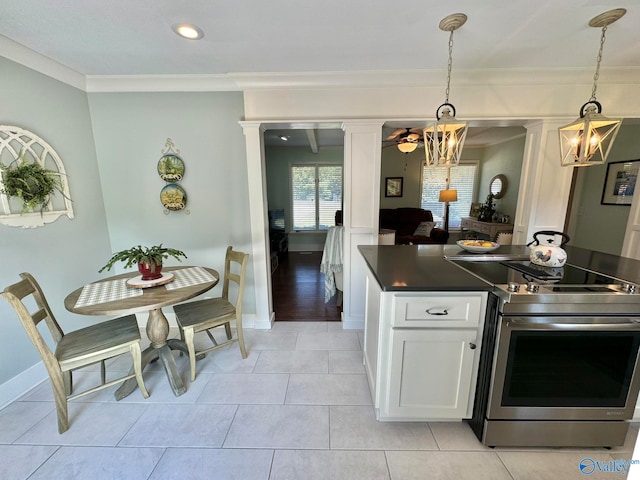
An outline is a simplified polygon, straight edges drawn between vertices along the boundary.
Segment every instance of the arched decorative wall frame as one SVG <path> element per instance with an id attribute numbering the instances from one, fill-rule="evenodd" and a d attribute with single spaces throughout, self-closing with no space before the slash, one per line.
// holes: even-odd
<path id="1" fill-rule="evenodd" d="M 53 172 L 59 179 L 59 187 L 60 191 L 51 196 L 48 203 L 43 207 L 42 211 L 23 212 L 23 207 L 19 199 L 13 198 L 1 193 L 3 189 L 2 177 L 0 174 L 0 224 L 17 227 L 32 228 L 43 226 L 56 220 L 64 214 L 70 219 L 74 218 L 73 210 L 67 176 L 63 163 L 56 151 L 44 140 L 34 133 L 20 127 L 14 126 L 0 125 L 0 164 L 7 166 L 18 159 L 21 153 L 26 162 L 38 163 L 42 167 Z"/>

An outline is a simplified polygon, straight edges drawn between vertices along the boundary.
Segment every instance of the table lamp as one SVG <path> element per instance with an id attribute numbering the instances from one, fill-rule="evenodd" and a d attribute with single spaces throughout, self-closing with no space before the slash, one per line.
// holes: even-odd
<path id="1" fill-rule="evenodd" d="M 444 190 L 440 190 L 439 195 L 439 201 L 445 203 L 444 222 L 444 230 L 448 232 L 449 214 L 449 203 L 454 202 L 458 200 L 457 195 L 457 190 L 453 189 L 446 189 Z"/>

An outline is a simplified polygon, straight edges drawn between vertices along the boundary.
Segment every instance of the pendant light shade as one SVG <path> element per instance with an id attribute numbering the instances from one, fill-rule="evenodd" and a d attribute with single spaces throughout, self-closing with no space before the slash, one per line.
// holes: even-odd
<path id="1" fill-rule="evenodd" d="M 427 166 L 440 167 L 448 167 L 458 165 L 466 136 L 468 127 L 468 123 L 459 121 L 455 118 L 455 107 L 447 103 L 441 106 L 442 112 L 441 116 L 437 116 L 438 121 L 424 129 L 424 136 L 426 155 L 426 162 Z"/>
<path id="2" fill-rule="evenodd" d="M 458 165 L 461 155 L 468 128 L 468 123 L 455 119 L 456 112 L 455 107 L 449 101 L 450 82 L 452 65 L 453 37 L 453 32 L 462 26 L 467 21 L 467 15 L 460 13 L 446 16 L 438 25 L 441 30 L 450 32 L 449 46 L 448 70 L 445 102 L 436 111 L 436 122 L 428 126 L 423 131 L 425 145 L 426 165 L 433 167 L 449 167 Z"/>
<path id="3" fill-rule="evenodd" d="M 601 105 L 596 102 L 589 102 L 582 107 L 580 117 L 573 122 L 559 129 L 561 152 L 561 166 L 584 166 L 599 165 L 605 163 L 621 124 L 621 119 L 610 119 L 601 114 Z"/>
<path id="4" fill-rule="evenodd" d="M 597 27 L 602 29 L 601 37 L 591 98 L 581 107 L 579 119 L 559 129 L 559 135 L 562 166 L 586 166 L 599 165 L 605 163 L 622 121 L 621 119 L 611 119 L 602 115 L 602 107 L 596 98 L 597 83 L 604 44 L 607 26 L 618 20 L 626 13 L 626 9 L 615 9 L 594 17 L 588 24 L 592 27 Z"/>

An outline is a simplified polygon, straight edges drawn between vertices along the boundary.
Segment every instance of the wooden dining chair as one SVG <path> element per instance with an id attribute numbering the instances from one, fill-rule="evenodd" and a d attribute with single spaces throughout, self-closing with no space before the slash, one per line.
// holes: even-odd
<path id="1" fill-rule="evenodd" d="M 247 357 L 242 328 L 242 304 L 247 266 L 249 254 L 235 251 L 229 246 L 226 252 L 222 296 L 177 305 L 173 306 L 182 339 L 187 345 L 190 363 L 191 380 L 195 381 L 195 367 L 196 357 L 235 342 L 239 343 L 241 354 L 243 358 Z M 210 341 L 209 347 L 196 351 L 194 341 L 194 334 L 205 331 Z M 221 343 L 217 342 L 210 329 L 224 325 L 227 341 Z M 235 303 L 231 301 L 229 294 L 230 281 L 237 284 L 237 293 L 235 297 Z M 237 336 L 232 338 L 231 323 L 235 319 Z"/>
<path id="2" fill-rule="evenodd" d="M 30 339 L 41 356 L 50 378 L 56 405 L 59 433 L 63 433 L 69 429 L 67 401 L 75 399 L 135 377 L 139 388 L 145 398 L 149 396 L 143 381 L 141 363 L 140 334 L 135 315 L 131 315 L 107 321 L 65 334 L 56 320 L 40 287 L 30 273 L 21 273 L 22 280 L 5 288 L 1 294 L 13 308 L 21 321 Z M 101 385 L 72 395 L 72 370 L 93 364 L 101 362 Z M 132 355 L 134 373 L 106 382 L 106 373 L 105 360 L 125 353 Z M 55 344 L 55 350 L 51 349 L 44 339 L 38 327 L 43 319 Z"/>

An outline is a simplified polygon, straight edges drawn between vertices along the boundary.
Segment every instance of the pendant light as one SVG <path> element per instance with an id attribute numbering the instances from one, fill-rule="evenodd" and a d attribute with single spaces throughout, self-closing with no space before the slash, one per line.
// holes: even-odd
<path id="1" fill-rule="evenodd" d="M 605 12 L 591 19 L 588 26 L 601 28 L 601 36 L 591 97 L 580 109 L 579 118 L 566 126 L 559 128 L 559 132 L 562 166 L 586 166 L 599 165 L 605 163 L 622 121 L 621 119 L 611 119 L 602 115 L 602 106 L 596 99 L 597 84 L 605 39 L 605 33 L 608 26 L 616 21 L 626 13 L 625 9 L 620 8 Z"/>
<path id="2" fill-rule="evenodd" d="M 436 111 L 436 122 L 424 129 L 423 132 L 425 145 L 426 165 L 434 167 L 448 167 L 458 165 L 467 132 L 468 123 L 459 121 L 455 118 L 456 112 L 455 107 L 449 102 L 450 82 L 452 65 L 453 33 L 467 21 L 467 15 L 460 13 L 456 13 L 446 17 L 438 24 L 441 30 L 450 32 L 449 40 L 447 84 L 445 94 L 445 102 Z"/>

